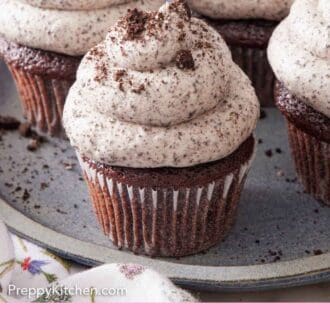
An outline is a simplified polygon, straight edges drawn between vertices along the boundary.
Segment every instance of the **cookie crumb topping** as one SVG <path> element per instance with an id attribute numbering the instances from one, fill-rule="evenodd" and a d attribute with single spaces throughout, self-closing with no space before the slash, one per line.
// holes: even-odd
<path id="1" fill-rule="evenodd" d="M 190 50 L 180 50 L 177 54 L 175 60 L 176 65 L 179 69 L 186 70 L 194 70 L 195 66 L 195 63 L 192 54 Z"/>

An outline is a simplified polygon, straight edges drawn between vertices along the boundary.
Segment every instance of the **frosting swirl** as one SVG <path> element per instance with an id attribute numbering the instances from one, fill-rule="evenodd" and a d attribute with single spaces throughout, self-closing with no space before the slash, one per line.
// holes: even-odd
<path id="1" fill-rule="evenodd" d="M 329 90 L 330 82 L 330 4 L 328 0 L 297 0 L 292 7 L 290 14 L 279 26 L 275 31 L 270 41 L 268 52 L 269 60 L 278 79 L 297 97 L 318 111 L 330 117 L 330 94 Z"/>
<path id="2" fill-rule="evenodd" d="M 104 41 L 89 52 L 82 61 L 77 74 L 77 79 L 68 96 L 64 112 L 64 126 L 73 146 L 82 154 L 94 160 L 113 165 L 133 167 L 185 167 L 220 159 L 234 152 L 253 132 L 259 113 L 259 104 L 253 89 L 247 77 L 232 61 L 229 50 L 218 33 L 202 21 L 190 16 L 190 11 L 183 0 L 165 4 L 158 12 L 141 12 L 137 10 L 131 11 L 112 28 Z"/>
<path id="3" fill-rule="evenodd" d="M 89 1 L 83 0 L 17 0 L 20 2 L 36 7 L 48 9 L 71 10 L 83 10 L 98 9 L 129 2 L 129 0 L 87 0 Z"/>
<path id="4" fill-rule="evenodd" d="M 192 9 L 201 14 L 214 19 L 257 19 L 276 20 L 280 20 L 289 13 L 289 9 L 294 0 L 187 0 Z"/>
<path id="5" fill-rule="evenodd" d="M 153 10 L 158 9 L 163 2 L 162 0 L 94 0 L 90 1 L 76 0 L 1 0 L 0 5 L 0 34 L 4 35 L 9 40 L 29 47 L 61 53 L 74 56 L 84 55 L 91 48 L 101 41 L 105 36 L 110 26 L 126 13 L 128 9 L 137 7 L 146 10 Z"/>

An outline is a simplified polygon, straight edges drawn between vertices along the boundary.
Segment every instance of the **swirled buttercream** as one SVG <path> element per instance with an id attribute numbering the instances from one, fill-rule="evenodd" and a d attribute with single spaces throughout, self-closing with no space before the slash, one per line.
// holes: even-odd
<path id="1" fill-rule="evenodd" d="M 316 110 L 330 117 L 330 7 L 330 2 L 327 0 L 296 0 L 287 19 L 284 20 L 275 31 L 270 41 L 268 52 L 269 61 L 278 79 L 297 97 L 311 106 Z"/>
<path id="2" fill-rule="evenodd" d="M 137 8 L 144 10 L 156 10 L 164 2 L 160 0 L 94 0 L 90 1 L 78 0 L 39 0 L 0 0 L 0 34 L 10 40 L 26 46 L 65 54 L 74 56 L 83 55 L 91 48 L 104 39 L 105 36 L 111 25 L 127 12 L 128 9 Z"/>
<path id="3" fill-rule="evenodd" d="M 192 9 L 203 15 L 216 19 L 257 19 L 280 20 L 288 14 L 290 7 L 294 0 L 187 0 Z"/>
<path id="4" fill-rule="evenodd" d="M 35 7 L 43 8 L 48 9 L 71 10 L 83 10 L 98 9 L 107 7 L 115 5 L 122 4 L 130 2 L 130 0 L 17 0 L 20 2 L 28 4 Z"/>
<path id="5" fill-rule="evenodd" d="M 189 9 L 182 0 L 166 4 L 157 12 L 143 12 L 136 10 L 131 11 L 112 28 L 104 41 L 89 52 L 82 61 L 77 74 L 77 79 L 68 96 L 64 112 L 64 126 L 72 145 L 82 154 L 94 160 L 113 165 L 135 167 L 185 167 L 220 159 L 234 152 L 253 132 L 259 113 L 259 104 L 249 80 L 233 62 L 229 50 L 218 33 L 202 21 L 191 17 Z"/>

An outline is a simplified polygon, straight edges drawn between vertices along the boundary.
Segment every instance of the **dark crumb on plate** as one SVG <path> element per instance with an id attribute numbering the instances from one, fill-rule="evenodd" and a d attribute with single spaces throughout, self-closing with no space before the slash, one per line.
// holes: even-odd
<path id="1" fill-rule="evenodd" d="M 27 201 L 30 197 L 30 193 L 26 190 L 28 189 L 25 189 L 22 197 L 23 201 Z"/>
<path id="2" fill-rule="evenodd" d="M 265 155 L 268 157 L 272 157 L 273 155 L 273 153 L 271 149 L 269 149 L 265 151 Z"/>
<path id="3" fill-rule="evenodd" d="M 323 251 L 319 249 L 314 250 L 313 252 L 315 256 L 322 255 L 323 253 Z"/>
<path id="4" fill-rule="evenodd" d="M 297 178 L 289 179 L 291 178 L 287 178 L 284 180 L 288 183 L 296 183 L 297 182 Z"/>
<path id="5" fill-rule="evenodd" d="M 64 215 L 68 213 L 59 209 L 56 209 L 56 212 L 61 214 L 65 214 Z"/>
<path id="6" fill-rule="evenodd" d="M 67 170 L 72 170 L 74 168 L 75 164 L 73 163 L 63 162 L 64 168 Z"/>
<path id="7" fill-rule="evenodd" d="M 49 187 L 49 184 L 45 182 L 41 182 L 40 185 L 40 190 L 43 190 Z"/>
<path id="8" fill-rule="evenodd" d="M 30 139 L 28 144 L 27 146 L 27 150 L 32 151 L 32 152 L 37 150 L 40 146 L 40 141 L 38 139 L 32 138 L 34 139 Z"/>
<path id="9" fill-rule="evenodd" d="M 18 129 L 18 128 L 20 124 L 19 120 L 16 119 L 16 118 L 9 116 L 4 116 L 0 115 L 0 129 L 9 130 L 14 130 Z"/>

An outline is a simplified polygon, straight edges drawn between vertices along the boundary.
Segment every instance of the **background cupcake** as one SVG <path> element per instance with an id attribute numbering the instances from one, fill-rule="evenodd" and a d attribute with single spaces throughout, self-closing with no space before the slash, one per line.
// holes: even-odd
<path id="1" fill-rule="evenodd" d="M 255 148 L 253 134 L 259 113 L 259 103 L 249 80 L 232 61 L 229 50 L 218 33 L 201 20 L 191 17 L 189 9 L 184 1 L 176 1 L 166 4 L 157 12 L 132 11 L 112 28 L 104 41 L 85 56 L 78 70 L 77 79 L 70 92 L 64 109 L 64 126 L 72 144 L 77 150 L 98 218 L 104 231 L 118 247 L 125 247 L 135 252 L 156 256 L 183 256 L 207 249 L 218 242 L 227 232 L 232 224 L 242 188 L 253 157 Z"/>
<path id="2" fill-rule="evenodd" d="M 278 79 L 275 89 L 275 99 L 277 105 L 287 119 L 291 147 L 298 175 L 305 187 L 306 191 L 327 204 L 330 204 L 330 2 L 326 0 L 297 0 L 293 6 L 289 17 L 278 26 L 271 39 L 268 51 L 269 60 Z"/>
<path id="3" fill-rule="evenodd" d="M 273 105 L 273 94 L 274 76 L 267 60 L 266 50 L 269 40 L 274 28 L 288 13 L 293 0 L 230 0 L 187 0 L 193 10 L 200 15 L 217 30 L 219 31 L 229 46 L 232 52 L 233 60 L 244 70 L 251 80 L 255 88 L 262 106 L 269 106 Z"/>
<path id="4" fill-rule="evenodd" d="M 24 114 L 30 123 L 37 126 L 40 131 L 52 135 L 57 135 L 61 133 L 61 121 L 64 102 L 69 89 L 75 80 L 76 71 L 82 56 L 91 48 L 103 39 L 109 27 L 114 22 L 130 8 L 139 7 L 143 9 L 157 9 L 164 2 L 160 0 L 94 0 L 90 1 L 82 0 L 1 0 L 0 5 L 0 54 L 8 65 L 16 82 L 24 110 Z"/>

